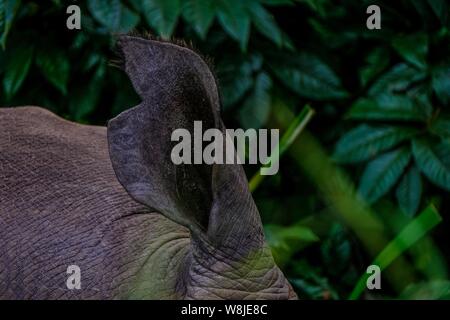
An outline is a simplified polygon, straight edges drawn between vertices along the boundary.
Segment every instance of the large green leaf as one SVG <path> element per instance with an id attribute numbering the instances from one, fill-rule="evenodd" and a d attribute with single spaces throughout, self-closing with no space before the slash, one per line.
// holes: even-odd
<path id="1" fill-rule="evenodd" d="M 6 45 L 6 41 L 14 19 L 17 13 L 20 6 L 21 0 L 0 0 L 0 44 L 4 50 Z"/>
<path id="2" fill-rule="evenodd" d="M 6 62 L 6 58 L 5 53 L 3 50 L 0 50 L 0 75 L 4 72 L 6 65 L 5 67 Z"/>
<path id="3" fill-rule="evenodd" d="M 389 265 L 405 252 L 410 249 L 432 229 L 442 221 L 442 218 L 433 205 L 430 205 L 415 218 L 379 253 L 372 263 L 372 265 L 377 265 L 382 270 L 386 269 Z M 367 280 L 370 275 L 369 273 L 365 272 L 360 278 L 349 297 L 350 300 L 358 299 L 367 287 L 366 285 Z"/>
<path id="4" fill-rule="evenodd" d="M 447 26 L 449 21 L 450 12 L 450 8 L 449 4 L 447 0 L 428 0 L 428 2 L 436 16 L 438 17 L 440 21 L 443 26 Z"/>
<path id="5" fill-rule="evenodd" d="M 411 155 L 409 148 L 404 147 L 382 155 L 369 163 L 366 167 L 361 178 L 359 189 L 360 194 L 370 203 L 374 203 L 381 197 L 387 193 L 394 185 L 403 172 L 406 166 L 408 165 Z"/>
<path id="6" fill-rule="evenodd" d="M 207 33 L 214 19 L 216 12 L 216 7 L 214 1 L 204 0 L 186 0 L 183 4 L 183 15 L 186 20 L 192 25 L 199 36 L 203 39 L 205 39 Z"/>
<path id="7" fill-rule="evenodd" d="M 313 243 L 318 241 L 319 239 L 311 229 L 300 225 L 284 226 L 269 224 L 264 226 L 266 237 L 276 261 L 279 265 L 283 265 L 288 262 L 294 253 Z"/>
<path id="8" fill-rule="evenodd" d="M 90 12 L 93 17 L 101 24 L 106 27 L 109 31 L 116 32 L 127 32 L 134 28 L 139 21 L 139 16 L 134 12 L 122 4 L 120 0 L 88 0 L 87 5 Z"/>
<path id="9" fill-rule="evenodd" d="M 321 244 L 321 256 L 325 264 L 330 266 L 334 266 L 333 270 L 330 270 L 329 273 L 333 275 L 339 275 L 343 272 L 350 267 L 352 258 L 352 245 L 349 239 L 348 231 L 340 224 L 334 223 L 331 228 L 328 236 Z"/>
<path id="10" fill-rule="evenodd" d="M 327 14 L 327 7 L 328 9 L 330 5 L 331 7 L 331 2 L 327 0 L 303 0 L 303 2 L 307 4 L 310 8 L 318 13 L 319 13 L 320 16 L 325 17 Z"/>
<path id="11" fill-rule="evenodd" d="M 395 95 L 386 95 L 379 95 L 377 99 L 363 98 L 356 101 L 351 107 L 346 116 L 347 118 L 365 120 L 386 120 L 409 121 L 424 121 L 427 117 L 426 111 L 418 106 L 417 102 L 405 96 Z"/>
<path id="12" fill-rule="evenodd" d="M 51 83 L 64 94 L 68 93 L 67 92 L 67 83 L 69 78 L 70 64 L 69 59 L 68 61 L 67 53 L 61 50 L 57 47 L 51 47 L 44 50 L 39 50 L 36 56 L 36 64 L 47 79 Z"/>
<path id="13" fill-rule="evenodd" d="M 119 28 L 118 31 L 123 32 L 128 32 L 134 29 L 138 24 L 140 20 L 140 19 L 139 15 L 125 6 L 122 6 L 122 10 Z"/>
<path id="14" fill-rule="evenodd" d="M 365 86 L 377 76 L 388 66 L 390 59 L 389 52 L 386 48 L 382 47 L 378 47 L 369 53 L 366 59 L 366 64 L 360 71 L 360 80 L 363 86 Z"/>
<path id="15" fill-rule="evenodd" d="M 311 229 L 299 225 L 295 225 L 290 227 L 286 227 L 275 225 L 269 224 L 265 226 L 265 232 L 267 236 L 270 246 L 285 247 L 289 248 L 284 241 L 295 240 L 307 242 L 315 242 L 320 239 L 314 233 Z"/>
<path id="16" fill-rule="evenodd" d="M 158 34 L 165 38 L 169 38 L 172 34 L 177 23 L 180 14 L 182 9 L 181 0 L 149 0 L 142 2 L 142 9 L 145 17 L 148 24 L 156 30 Z"/>
<path id="17" fill-rule="evenodd" d="M 445 139 L 441 141 L 441 142 L 434 146 L 433 150 L 434 149 L 437 156 L 441 161 L 447 168 L 450 168 L 450 140 L 446 139 Z"/>
<path id="18" fill-rule="evenodd" d="M 404 175 L 399 184 L 396 190 L 396 195 L 397 201 L 401 210 L 407 215 L 411 217 L 415 215 L 419 207 L 421 198 L 422 190 L 422 185 L 421 176 L 419 171 L 417 167 L 414 165 L 409 168 L 409 169 Z"/>
<path id="19" fill-rule="evenodd" d="M 87 6 L 91 14 L 98 22 L 107 27 L 111 30 L 115 30 L 119 25 L 120 21 L 121 9 L 121 4 L 120 0 L 88 0 Z"/>
<path id="20" fill-rule="evenodd" d="M 253 55 L 246 59 L 233 57 L 224 59 L 217 65 L 217 71 L 221 86 L 221 96 L 224 107 L 226 109 L 238 102 L 251 88 L 254 85 L 253 74 L 261 69 L 262 63 L 262 57 L 258 55 Z"/>
<path id="21" fill-rule="evenodd" d="M 2 39 L 5 32 L 5 26 L 6 18 L 5 20 L 6 13 L 5 15 L 6 4 L 6 0 L 0 0 L 0 39 Z"/>
<path id="22" fill-rule="evenodd" d="M 445 105 L 450 105 L 450 66 L 448 63 L 447 65 L 438 67 L 433 70 L 432 79 L 432 86 L 439 100 Z"/>
<path id="23" fill-rule="evenodd" d="M 248 1 L 248 7 L 252 21 L 258 30 L 263 34 L 270 39 L 280 47 L 282 45 L 283 41 L 282 31 L 279 28 L 272 14 L 268 12 L 265 8 L 255 1 Z"/>
<path id="24" fill-rule="evenodd" d="M 404 35 L 396 37 L 392 42 L 392 45 L 397 52 L 408 62 L 419 68 L 424 69 L 426 66 L 426 59 L 428 52 L 428 38 L 426 34 L 422 33 L 418 33 L 416 34 L 408 35 L 406 36 Z"/>
<path id="25" fill-rule="evenodd" d="M 386 150 L 411 137 L 415 134 L 415 130 L 409 128 L 399 127 L 390 127 L 386 126 L 382 127 L 374 127 L 363 124 L 350 131 L 341 138 L 337 144 L 334 155 L 333 157 L 340 162 L 348 163 L 362 161 L 366 160 Z"/>
<path id="26" fill-rule="evenodd" d="M 414 156 L 416 163 L 419 168 L 428 179 L 435 184 L 449 191 L 450 191 L 450 167 L 449 163 L 445 163 L 439 156 L 439 154 L 450 150 L 450 146 L 447 144 L 440 144 L 436 146 L 432 147 L 428 141 L 422 140 L 414 140 L 412 146 Z"/>
<path id="27" fill-rule="evenodd" d="M 250 17 L 244 2 L 240 0 L 217 0 L 218 16 L 219 21 L 222 26 L 227 33 L 233 38 L 239 42 L 242 50 L 246 50 L 249 35 L 250 31 Z"/>
<path id="28" fill-rule="evenodd" d="M 402 300 L 450 300 L 450 281 L 446 280 L 432 280 L 418 283 L 414 283 L 410 285 L 401 293 L 400 298 Z"/>
<path id="29" fill-rule="evenodd" d="M 278 57 L 284 60 L 279 63 L 274 63 L 270 64 L 271 68 L 275 74 L 285 85 L 298 94 L 304 97 L 319 100 L 324 100 L 345 98 L 349 95 L 342 87 L 341 82 L 337 75 L 328 66 L 315 56 L 304 52 L 295 54 L 295 57 Z"/>
<path id="30" fill-rule="evenodd" d="M 418 70 L 405 64 L 401 63 L 396 65 L 390 70 L 381 76 L 371 87 L 369 91 L 369 96 L 377 96 L 381 94 L 393 94 L 405 91 L 411 84 L 422 80 L 426 77 L 426 73 Z"/>
<path id="31" fill-rule="evenodd" d="M 268 74 L 262 72 L 257 76 L 253 90 L 253 91 L 250 95 L 246 100 L 243 106 L 239 111 L 239 117 L 242 125 L 247 128 L 259 128 L 263 126 L 266 122 L 270 113 L 271 101 L 270 90 L 272 85 L 272 81 Z"/>
<path id="32" fill-rule="evenodd" d="M 71 115 L 72 119 L 76 121 L 86 121 L 86 116 L 93 112 L 99 100 L 104 81 L 104 76 L 106 68 L 105 61 L 102 61 L 97 68 L 92 76 L 89 76 L 90 80 L 85 86 L 79 87 L 73 92 L 73 96 L 70 100 L 69 104 L 69 108 Z"/>
<path id="33" fill-rule="evenodd" d="M 3 86 L 5 94 L 8 99 L 15 95 L 21 86 L 27 75 L 31 65 L 33 57 L 33 51 L 34 51 L 32 46 L 19 46 L 9 50 L 6 60 L 5 73 L 3 77 Z"/>

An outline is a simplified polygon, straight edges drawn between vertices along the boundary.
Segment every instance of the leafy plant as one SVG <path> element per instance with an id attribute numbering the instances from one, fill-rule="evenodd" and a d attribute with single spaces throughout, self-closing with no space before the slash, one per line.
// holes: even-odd
<path id="1" fill-rule="evenodd" d="M 395 193 L 399 205 L 406 214 L 413 215 L 418 211 L 423 188 L 421 175 L 425 176 L 428 181 L 444 189 L 449 190 L 447 159 L 442 155 L 447 147 L 447 123 L 449 103 L 447 88 L 450 75 L 446 70 L 448 66 L 444 53 L 437 58 L 434 54 L 438 49 L 448 53 L 449 36 L 446 27 L 442 25 L 441 34 L 426 33 L 421 30 L 405 33 L 398 33 L 386 37 L 386 46 L 375 50 L 369 55 L 368 64 L 360 70 L 361 87 L 366 93 L 362 96 L 357 98 L 346 114 L 347 119 L 356 122 L 364 122 L 342 135 L 336 145 L 334 157 L 339 163 L 357 163 L 369 161 L 360 180 L 360 193 L 370 203 L 374 203 L 395 187 Z M 396 55 L 397 62 L 389 63 L 388 58 Z M 430 1 L 431 8 L 437 8 L 436 2 Z"/>
<path id="2" fill-rule="evenodd" d="M 400 255 L 402 254 L 412 246 L 430 230 L 440 223 L 442 219 L 439 214 L 433 206 L 430 206 L 423 211 L 419 216 L 412 221 L 398 234 L 396 238 L 391 241 L 375 259 L 372 264 L 378 266 L 382 271 Z M 357 299 L 363 291 L 366 285 L 366 281 L 370 274 L 365 273 L 360 279 L 350 295 L 349 299 Z"/>
<path id="3" fill-rule="evenodd" d="M 366 9 L 374 1 L 294 0 L 91 0 L 77 3 L 81 9 L 81 30 L 65 29 L 66 2 L 60 0 L 48 1 L 0 0 L 0 106 L 37 105 L 45 107 L 70 120 L 83 123 L 104 125 L 106 120 L 139 103 L 139 99 L 122 71 L 115 68 L 114 34 L 132 32 L 155 35 L 166 39 L 181 38 L 204 54 L 212 58 L 220 93 L 225 123 L 230 127 L 281 128 L 280 170 L 277 175 L 263 179 L 252 166 L 246 166 L 252 190 L 263 220 L 267 237 L 277 260 L 301 296 L 316 299 L 334 299 L 347 297 L 372 257 L 376 256 L 385 236 L 380 230 L 395 238 L 397 231 L 389 233 L 391 220 L 400 220 L 403 227 L 431 202 L 437 206 L 445 222 L 448 215 L 450 183 L 450 8 L 447 0 L 376 0 L 382 11 L 382 30 L 368 30 L 365 25 Z M 404 294 L 411 297 L 425 294 L 445 296 L 446 282 L 432 282 L 419 271 L 419 282 Z M 315 148 L 311 135 L 324 148 Z M 440 239 L 438 245 L 447 246 L 448 239 Z M 345 168 L 345 175 L 337 169 L 337 164 Z M 339 274 L 333 272 L 338 264 Z M 403 212 L 401 220 L 396 213 Z M 327 157 L 332 154 L 333 164 Z"/>

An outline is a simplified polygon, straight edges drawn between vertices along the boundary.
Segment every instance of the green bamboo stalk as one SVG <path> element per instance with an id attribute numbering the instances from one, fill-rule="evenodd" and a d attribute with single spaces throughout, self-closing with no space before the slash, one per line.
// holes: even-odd
<path id="1" fill-rule="evenodd" d="M 284 134 L 281 139 L 279 146 L 279 157 L 276 157 L 271 154 L 268 160 L 267 165 L 273 164 L 275 161 L 279 161 L 279 159 L 291 145 L 296 139 L 306 126 L 312 118 L 315 112 L 309 105 L 305 105 L 299 115 L 293 120 Z M 259 170 L 252 178 L 249 183 L 249 188 L 252 193 L 261 183 L 263 181 L 265 176 L 261 175 Z"/>
<path id="2" fill-rule="evenodd" d="M 396 259 L 411 247 L 428 232 L 443 220 L 433 205 L 430 205 L 418 216 L 407 225 L 379 254 L 374 260 L 372 264 L 378 266 L 380 270 L 384 270 L 388 266 Z M 366 284 L 369 274 L 364 273 L 360 278 L 350 295 L 348 299 L 353 300 L 357 300 L 366 288 Z"/>

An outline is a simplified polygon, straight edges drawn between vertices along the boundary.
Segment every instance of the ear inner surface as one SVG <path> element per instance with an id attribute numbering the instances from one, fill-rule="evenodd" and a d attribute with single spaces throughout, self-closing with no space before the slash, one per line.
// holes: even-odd
<path id="1" fill-rule="evenodd" d="M 171 151 L 176 142 L 171 141 L 172 132 L 176 129 L 185 128 L 193 135 L 194 129 L 194 121 L 202 121 L 202 129 L 219 128 L 224 134 L 225 128 L 220 119 L 220 104 L 214 77 L 205 62 L 196 54 L 188 49 L 171 44 L 131 37 L 123 37 L 119 42 L 125 57 L 125 69 L 136 90 L 143 100 L 139 105 L 122 113 L 108 123 L 108 139 L 112 164 L 119 181 L 134 199 L 160 212 L 172 220 L 188 227 L 195 236 L 205 237 L 213 242 L 234 248 L 251 243 L 259 245 L 263 242 L 262 228 L 258 212 L 248 189 L 248 184 L 241 165 L 235 164 L 185 164 L 175 165 L 171 159 Z"/>

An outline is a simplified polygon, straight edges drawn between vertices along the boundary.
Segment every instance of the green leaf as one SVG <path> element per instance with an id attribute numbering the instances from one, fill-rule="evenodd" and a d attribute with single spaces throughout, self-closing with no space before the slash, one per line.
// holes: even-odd
<path id="1" fill-rule="evenodd" d="M 256 54 L 247 59 L 234 57 L 224 59 L 218 64 L 217 69 L 218 76 L 221 84 L 221 96 L 225 110 L 237 102 L 250 90 L 254 83 L 253 77 L 253 73 L 261 69 L 262 62 L 262 58 Z"/>
<path id="2" fill-rule="evenodd" d="M 73 120 L 78 122 L 86 120 L 86 116 L 93 112 L 99 100 L 104 81 L 105 68 L 105 62 L 103 61 L 97 68 L 94 73 L 90 78 L 91 79 L 86 86 L 76 88 L 72 98 L 70 100 L 69 105 L 69 109 Z"/>
<path id="3" fill-rule="evenodd" d="M 271 105 L 271 101 L 270 90 L 272 86 L 272 81 L 267 73 L 261 72 L 257 77 L 255 81 L 255 85 L 253 91 L 250 95 L 246 100 L 243 106 L 239 111 L 239 117 L 242 125 L 247 128 L 259 128 L 263 126 L 266 122 L 270 113 Z"/>
<path id="4" fill-rule="evenodd" d="M 450 10 L 449 5 L 447 0 L 428 0 L 428 2 L 432 9 L 434 13 L 439 19 L 441 23 L 443 26 L 447 26 L 447 24 L 449 20 Z"/>
<path id="5" fill-rule="evenodd" d="M 47 50 L 39 50 L 36 57 L 36 64 L 47 79 L 51 83 L 62 93 L 65 95 L 67 92 L 67 84 L 69 77 L 70 63 L 67 57 L 67 54 L 55 46 L 54 48 L 47 48 Z"/>
<path id="6" fill-rule="evenodd" d="M 115 32 L 127 32 L 131 30 L 138 24 L 139 20 L 139 16 L 121 3 L 120 0 L 88 0 L 87 4 L 89 11 L 94 18 L 96 20 L 110 31 Z"/>
<path id="7" fill-rule="evenodd" d="M 326 0 L 303 0 L 310 8 L 318 13 L 319 13 L 319 15 L 323 17 L 326 16 L 327 12 L 327 7 L 331 6 L 330 5 L 330 1 Z"/>
<path id="8" fill-rule="evenodd" d="M 183 10 L 183 15 L 188 22 L 192 24 L 195 30 L 200 37 L 204 40 L 213 21 L 216 13 L 216 7 L 214 1 L 204 0 L 185 0 Z"/>
<path id="9" fill-rule="evenodd" d="M 408 165 L 411 155 L 409 148 L 401 148 L 382 155 L 370 162 L 366 167 L 364 171 L 360 182 L 359 189 L 360 194 L 371 204 L 375 202 L 389 191 L 394 185 L 403 172 L 406 166 Z"/>
<path id="10" fill-rule="evenodd" d="M 121 4 L 120 0 L 88 0 L 87 5 L 88 9 L 91 14 L 98 22 L 107 27 L 111 30 L 115 30 L 119 27 L 121 12 Z"/>
<path id="11" fill-rule="evenodd" d="M 27 75 L 32 62 L 33 56 L 33 47 L 29 46 L 19 46 L 10 50 L 6 59 L 5 73 L 3 77 L 3 85 L 6 97 L 9 99 L 15 95 L 15 94 L 20 88 Z"/>
<path id="12" fill-rule="evenodd" d="M 450 117 L 439 117 L 431 124 L 430 129 L 431 132 L 443 138 L 450 138 Z"/>
<path id="13" fill-rule="evenodd" d="M 440 141 L 441 142 L 436 145 L 435 145 L 433 149 L 434 149 L 437 156 L 441 161 L 447 168 L 450 168 L 450 141 L 447 139 L 445 139 Z"/>
<path id="14" fill-rule="evenodd" d="M 439 100 L 445 105 L 450 105 L 450 65 L 447 64 L 446 66 L 442 66 L 434 69 L 432 75 L 432 86 Z"/>
<path id="15" fill-rule="evenodd" d="M 396 65 L 390 70 L 381 76 L 372 86 L 369 91 L 369 95 L 373 97 L 380 95 L 393 94 L 404 92 L 412 83 L 420 81 L 426 78 L 426 73 L 415 69 L 406 64 L 401 63 Z"/>
<path id="16" fill-rule="evenodd" d="M 219 21 L 222 26 L 227 33 L 235 40 L 239 41 L 241 49 L 244 50 L 246 49 L 250 30 L 250 18 L 243 1 L 239 0 L 217 0 L 218 16 Z"/>
<path id="17" fill-rule="evenodd" d="M 402 300 L 450 300 L 450 281 L 444 280 L 433 280 L 431 281 L 411 284 L 401 293 L 400 298 Z"/>
<path id="18" fill-rule="evenodd" d="M 419 171 L 414 164 L 405 174 L 401 180 L 396 190 L 396 195 L 397 201 L 402 212 L 411 217 L 415 215 L 419 207 L 422 193 L 422 185 L 421 176 Z"/>
<path id="19" fill-rule="evenodd" d="M 345 116 L 350 119 L 367 120 L 385 120 L 408 121 L 422 121 L 426 120 L 425 110 L 419 109 L 416 103 L 411 99 L 405 96 L 393 95 L 382 95 L 378 97 L 378 101 L 374 99 L 363 98 L 356 101 Z"/>
<path id="20" fill-rule="evenodd" d="M 122 6 L 122 10 L 119 28 L 118 31 L 123 32 L 128 32 L 134 29 L 138 24 L 140 20 L 140 18 L 138 14 L 128 8 L 124 6 Z"/>
<path id="21" fill-rule="evenodd" d="M 0 75 L 5 71 L 6 59 L 5 51 L 1 50 L 0 51 Z"/>
<path id="22" fill-rule="evenodd" d="M 333 270 L 330 270 L 329 273 L 337 276 L 342 274 L 347 269 L 351 266 L 352 252 L 352 245 L 349 239 L 347 232 L 341 224 L 334 223 L 331 228 L 327 237 L 324 241 L 322 241 L 320 250 L 323 261 L 325 265 L 329 266 L 333 266 Z"/>
<path id="23" fill-rule="evenodd" d="M 271 248 L 275 260 L 279 265 L 283 265 L 288 262 L 292 255 L 296 252 L 313 243 L 318 241 L 319 239 L 311 229 L 300 225 L 286 226 L 282 226 L 269 224 L 264 226 L 264 230 L 266 235 L 267 241 Z"/>
<path id="24" fill-rule="evenodd" d="M 248 7 L 252 21 L 258 30 L 259 31 L 268 38 L 272 40 L 277 46 L 281 47 L 283 43 L 283 37 L 282 32 L 279 28 L 272 14 L 268 12 L 265 8 L 261 6 L 258 2 L 251 1 L 248 3 Z"/>
<path id="25" fill-rule="evenodd" d="M 325 275 L 316 264 L 312 265 L 308 262 L 310 259 L 300 258 L 298 259 L 292 259 L 289 268 L 292 265 L 293 274 L 299 278 L 290 277 L 289 280 L 294 287 L 297 293 L 303 298 L 313 300 L 324 300 L 324 294 L 329 295 L 330 299 L 337 300 L 339 299 L 339 295 L 329 282 L 328 277 L 328 273 Z"/>
<path id="26" fill-rule="evenodd" d="M 315 242 L 319 240 L 318 236 L 309 228 L 298 225 L 287 227 L 279 226 L 277 225 L 267 224 L 264 229 L 267 236 L 268 241 L 271 246 L 276 246 L 290 248 L 286 245 L 286 241 L 292 240 L 296 240 L 306 242 Z"/>
<path id="27" fill-rule="evenodd" d="M 333 71 L 324 63 L 319 58 L 307 53 L 297 53 L 295 57 L 278 57 L 284 60 L 284 64 L 270 64 L 271 68 L 277 77 L 289 88 L 301 96 L 312 99 L 319 100 L 339 99 L 347 97 L 348 93 L 342 88 L 341 81 Z"/>
<path id="28" fill-rule="evenodd" d="M 390 264 L 415 244 L 419 240 L 423 237 L 432 229 L 443 220 L 433 205 L 431 205 L 422 211 L 420 215 L 413 220 L 381 251 L 371 264 L 376 265 L 382 270 L 386 269 Z M 350 300 L 358 299 L 366 288 L 367 280 L 370 274 L 364 273 L 360 278 L 349 297 Z"/>
<path id="29" fill-rule="evenodd" d="M 350 131 L 341 138 L 337 144 L 335 152 L 333 157 L 339 162 L 348 163 L 363 161 L 373 157 L 381 152 L 386 150 L 413 136 L 415 134 L 415 130 L 409 128 L 399 127 L 374 127 L 363 124 Z"/>
<path id="30" fill-rule="evenodd" d="M 182 9 L 181 2 L 180 0 L 150 0 L 142 2 L 142 9 L 145 17 L 148 24 L 152 27 L 164 38 L 168 38 L 172 35 Z"/>
<path id="31" fill-rule="evenodd" d="M 20 0 L 0 0 L 0 44 L 4 50 L 5 49 L 7 37 L 9 33 L 14 19 L 17 13 L 20 6 L 21 2 Z"/>
<path id="32" fill-rule="evenodd" d="M 428 53 L 428 38 L 426 34 L 421 33 L 414 34 L 405 36 L 400 36 L 393 39 L 392 45 L 399 55 L 408 62 L 421 69 L 426 68 L 426 57 Z"/>
<path id="33" fill-rule="evenodd" d="M 446 144 L 439 144 L 438 147 L 442 150 L 438 150 L 438 148 L 432 148 L 426 141 L 422 140 L 414 140 L 412 146 L 414 157 L 417 165 L 422 172 L 430 181 L 444 189 L 450 192 L 450 167 L 448 163 L 444 163 L 439 156 L 439 152 L 444 152 L 450 150 L 450 146 Z"/>
<path id="34" fill-rule="evenodd" d="M 311 26 L 314 32 L 311 35 L 316 41 L 321 43 L 321 46 L 333 50 L 339 49 L 346 46 L 349 46 L 357 40 L 358 36 L 355 32 L 341 27 L 337 28 L 327 23 L 325 19 L 318 17 L 315 18 L 311 17 L 308 18 L 308 22 Z"/>
<path id="35" fill-rule="evenodd" d="M 371 51 L 367 57 L 366 61 L 366 65 L 361 69 L 360 74 L 360 80 L 363 86 L 365 86 L 383 71 L 389 64 L 390 59 L 389 52 L 383 47 L 379 47 Z"/>

